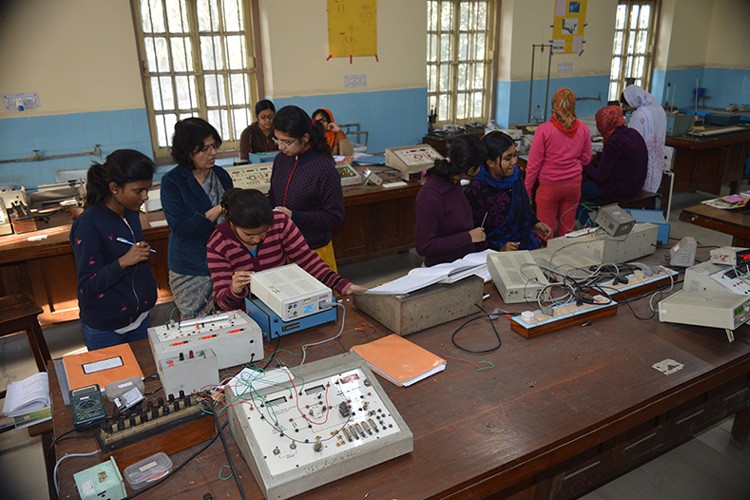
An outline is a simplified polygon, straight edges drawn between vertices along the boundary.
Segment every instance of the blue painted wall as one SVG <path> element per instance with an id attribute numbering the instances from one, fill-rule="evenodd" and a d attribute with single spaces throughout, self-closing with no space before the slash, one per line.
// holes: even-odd
<path id="1" fill-rule="evenodd" d="M 710 97 L 704 100 L 707 107 L 714 107 L 723 108 L 731 103 L 739 105 L 750 103 L 750 69 L 708 68 L 694 68 L 674 70 L 654 70 L 652 92 L 659 101 L 664 104 L 668 83 L 670 87 L 669 94 L 669 103 L 682 108 L 693 108 L 695 104 L 693 92 L 697 81 L 699 87 L 706 88 L 706 94 Z M 705 104 L 700 98 L 697 106 L 701 107 Z"/>
<path id="2" fill-rule="evenodd" d="M 111 111 L 0 119 L 0 159 L 32 158 L 34 149 L 39 149 L 44 156 L 89 151 L 98 143 L 102 147 L 102 158 L 89 156 L 41 161 L 14 163 L 0 163 L 0 185 L 25 186 L 30 190 L 41 184 L 54 183 L 57 170 L 87 169 L 93 161 L 102 161 L 106 155 L 117 149 L 124 148 L 136 149 L 151 157 L 152 151 L 147 114 L 145 109 Z M 419 143 L 427 130 L 427 88 L 411 89 L 273 99 L 278 108 L 290 104 L 298 105 L 310 113 L 320 107 L 330 108 L 339 123 L 360 122 L 362 130 L 369 131 L 369 152 L 382 152 L 388 147 Z M 156 180 L 170 167 L 158 168 Z"/>
<path id="3" fill-rule="evenodd" d="M 310 114 L 317 109 L 323 107 L 330 109 L 337 123 L 360 123 L 361 129 L 369 132 L 368 152 L 373 153 L 382 152 L 388 147 L 392 147 L 420 143 L 427 130 L 427 88 L 422 88 L 354 93 L 321 95 L 315 96 L 300 96 L 273 99 L 277 109 L 287 105 L 298 105 Z"/>
<path id="4" fill-rule="evenodd" d="M 40 184 L 54 183 L 56 170 L 87 169 L 93 161 L 102 161 L 106 155 L 117 149 L 124 148 L 136 149 L 151 157 L 152 151 L 146 109 L 130 109 L 124 110 L 0 119 L 0 159 L 30 158 L 34 155 L 33 150 L 38 149 L 44 156 L 91 151 L 97 143 L 102 148 L 102 157 L 89 156 L 15 163 L 0 163 L 0 185 L 24 185 L 28 188 L 33 188 Z"/>
<path id="5" fill-rule="evenodd" d="M 551 78 L 549 86 L 549 92 L 547 100 L 547 120 L 551 115 L 551 99 L 555 90 L 562 87 L 567 87 L 573 90 L 578 98 L 595 98 L 595 100 L 579 100 L 575 106 L 578 117 L 593 116 L 599 108 L 606 106 L 609 81 L 609 75 L 594 76 L 563 78 Z M 528 122 L 530 80 L 520 80 L 518 81 L 496 81 L 496 121 L 501 128 L 506 128 L 511 124 Z M 532 106 L 532 114 L 540 117 L 544 114 L 545 94 L 547 89 L 546 80 L 534 80 Z"/>

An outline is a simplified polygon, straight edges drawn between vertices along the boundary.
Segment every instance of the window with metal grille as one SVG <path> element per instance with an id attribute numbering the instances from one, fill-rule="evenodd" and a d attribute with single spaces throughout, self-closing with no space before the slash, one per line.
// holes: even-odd
<path id="1" fill-rule="evenodd" d="M 455 123 L 486 122 L 488 118 L 491 92 L 492 14 L 494 2 L 490 0 L 427 0 L 427 66 L 428 102 L 430 113 L 436 115 L 438 124 Z"/>
<path id="2" fill-rule="evenodd" d="M 608 95 L 608 100 L 618 100 L 621 92 L 629 84 L 635 84 L 648 90 L 651 78 L 655 40 L 656 17 L 658 9 L 658 0 L 643 1 L 620 0 L 617 7 L 613 48 L 613 54 Z"/>
<path id="3" fill-rule="evenodd" d="M 235 148 L 241 132 L 251 121 L 251 114 L 257 95 L 254 66 L 249 3 L 244 0 L 132 0 L 141 65 L 154 150 L 157 157 L 168 156 L 174 125 L 179 120 L 193 116 L 199 116 L 207 120 L 219 131 L 226 147 Z"/>

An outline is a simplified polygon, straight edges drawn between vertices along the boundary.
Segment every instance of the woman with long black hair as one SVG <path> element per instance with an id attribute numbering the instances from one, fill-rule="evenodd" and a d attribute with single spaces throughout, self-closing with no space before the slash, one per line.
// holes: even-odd
<path id="1" fill-rule="evenodd" d="M 78 281 L 77 288 L 80 316 L 87 348 L 93 350 L 146 338 L 150 324 L 149 311 L 155 306 L 157 295 L 156 286 L 148 261 L 151 252 L 148 243 L 144 242 L 139 216 L 139 208 L 147 199 L 155 168 L 153 161 L 138 151 L 123 149 L 112 152 L 103 164 L 93 163 L 87 174 L 85 210 L 72 224 L 70 239 L 76 263 Z"/>
<path id="2" fill-rule="evenodd" d="M 276 113 L 273 122 L 275 141 L 281 152 L 274 160 L 270 189 L 268 195 L 272 207 L 288 215 L 298 227 L 308 244 L 333 270 L 337 269 L 332 241 L 332 230 L 344 222 L 344 205 L 341 181 L 321 126 L 314 123 L 306 112 L 297 106 L 285 106 Z"/>

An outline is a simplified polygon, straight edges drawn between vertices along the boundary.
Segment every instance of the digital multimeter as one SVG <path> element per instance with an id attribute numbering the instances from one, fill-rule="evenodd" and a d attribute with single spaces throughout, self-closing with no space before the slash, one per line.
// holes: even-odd
<path id="1" fill-rule="evenodd" d="M 87 428 L 107 418 L 106 408 L 98 384 L 88 386 L 70 391 L 70 404 L 73 417 L 74 429 L 79 430 Z"/>

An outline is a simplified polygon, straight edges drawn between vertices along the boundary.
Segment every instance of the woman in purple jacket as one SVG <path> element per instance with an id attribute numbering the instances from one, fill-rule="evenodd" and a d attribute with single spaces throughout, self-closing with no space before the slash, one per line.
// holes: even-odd
<path id="1" fill-rule="evenodd" d="M 453 140 L 450 147 L 449 156 L 442 160 L 436 160 L 433 167 L 427 171 L 427 177 L 417 196 L 416 203 L 416 221 L 415 236 L 417 253 L 424 258 L 425 266 L 454 261 L 466 255 L 486 248 L 484 228 L 480 226 L 475 227 L 471 207 L 463 192 L 461 181 L 470 179 L 478 173 L 486 158 L 486 148 L 478 137 L 471 135 L 463 135 Z"/>

